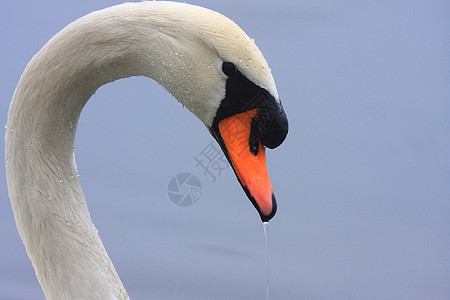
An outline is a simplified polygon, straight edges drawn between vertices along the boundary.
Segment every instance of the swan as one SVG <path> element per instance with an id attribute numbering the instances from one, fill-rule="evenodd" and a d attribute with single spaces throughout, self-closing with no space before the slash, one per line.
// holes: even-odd
<path id="1" fill-rule="evenodd" d="M 133 76 L 146 76 L 155 80 L 204 123 L 227 157 L 241 186 L 264 222 L 270 221 L 276 211 L 276 201 L 266 168 L 265 147 L 274 148 L 280 145 L 287 135 L 288 123 L 269 66 L 254 42 L 231 20 L 216 12 L 196 6 L 180 3 L 151 1 L 147 2 L 122 4 L 91 13 L 70 24 L 52 38 L 30 61 L 20 79 L 10 105 L 5 140 L 5 151 L 8 191 L 17 227 L 44 293 L 48 299 L 129 299 L 128 295 L 111 261 L 93 224 L 78 179 L 74 153 L 74 141 L 77 124 L 83 106 L 100 86 L 118 79 Z"/>

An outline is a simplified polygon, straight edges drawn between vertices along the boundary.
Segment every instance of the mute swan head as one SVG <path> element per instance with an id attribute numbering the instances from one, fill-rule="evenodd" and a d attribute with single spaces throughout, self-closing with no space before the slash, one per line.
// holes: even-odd
<path id="1" fill-rule="evenodd" d="M 177 70 L 165 75 L 169 77 L 159 81 L 166 89 L 204 123 L 222 148 L 246 194 L 259 213 L 262 220 L 267 221 L 273 217 L 276 211 L 276 201 L 268 174 L 265 159 L 265 147 L 274 148 L 283 143 L 288 131 L 288 122 L 276 88 L 270 68 L 254 41 L 247 36 L 243 30 L 227 17 L 215 12 L 188 5 L 185 9 L 171 15 L 171 23 L 166 20 L 160 26 L 161 33 L 170 36 L 163 46 L 168 48 L 165 56 L 169 56 L 166 63 L 171 63 Z M 188 31 L 180 30 L 180 19 L 184 23 Z M 167 3 L 169 7 L 178 4 Z"/>

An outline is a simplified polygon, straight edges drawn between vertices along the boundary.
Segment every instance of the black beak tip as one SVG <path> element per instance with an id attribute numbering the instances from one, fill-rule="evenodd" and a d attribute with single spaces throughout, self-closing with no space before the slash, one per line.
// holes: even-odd
<path id="1" fill-rule="evenodd" d="M 277 209 L 277 205 L 276 198 L 273 192 L 272 194 L 272 210 L 270 214 L 268 215 L 264 215 L 258 208 L 258 212 L 261 218 L 262 222 L 268 222 L 275 216 Z"/>

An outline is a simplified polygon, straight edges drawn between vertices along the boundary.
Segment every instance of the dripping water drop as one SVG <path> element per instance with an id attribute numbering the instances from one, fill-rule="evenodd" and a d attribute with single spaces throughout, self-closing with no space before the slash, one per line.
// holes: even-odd
<path id="1" fill-rule="evenodd" d="M 263 228 L 265 237 L 265 241 L 266 259 L 266 299 L 269 300 L 269 264 L 268 245 L 268 222 L 263 222 Z"/>

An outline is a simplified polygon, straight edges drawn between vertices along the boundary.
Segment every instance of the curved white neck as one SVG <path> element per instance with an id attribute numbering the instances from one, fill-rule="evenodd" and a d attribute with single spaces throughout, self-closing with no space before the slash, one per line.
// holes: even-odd
<path id="1" fill-rule="evenodd" d="M 100 86 L 120 78 L 141 75 L 151 77 L 160 83 L 190 110 L 206 123 L 211 122 L 225 88 L 219 85 L 216 90 L 202 88 L 201 84 L 218 75 L 209 69 L 217 69 L 217 55 L 212 55 L 213 49 L 191 35 L 192 28 L 184 28 L 160 7 L 156 10 L 152 5 L 127 4 L 91 14 L 69 25 L 44 46 L 29 64 L 21 78 L 10 107 L 6 138 L 6 162 L 9 193 L 18 228 L 45 294 L 49 299 L 100 299 L 129 298 L 107 254 L 92 222 L 79 182 L 73 153 L 74 137 L 79 116 L 83 107 L 91 96 Z M 205 99 L 209 101 L 209 105 L 204 105 Z"/>

